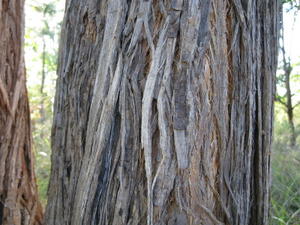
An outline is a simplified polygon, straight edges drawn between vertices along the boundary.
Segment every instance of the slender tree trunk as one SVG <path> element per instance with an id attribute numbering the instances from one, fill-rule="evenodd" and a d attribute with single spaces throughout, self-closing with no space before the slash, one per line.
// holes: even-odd
<path id="1" fill-rule="evenodd" d="M 290 137 L 290 145 L 292 148 L 295 147 L 296 143 L 296 134 L 294 122 L 294 110 L 292 102 L 292 94 L 290 84 L 291 67 L 290 69 L 285 68 L 285 79 L 286 95 L 287 100 L 286 109 L 287 112 L 289 125 L 291 134 Z M 286 67 L 287 65 L 283 66 Z"/>
<path id="2" fill-rule="evenodd" d="M 16 0 L 0 0 L 0 224 L 7 225 L 27 225 L 32 224 L 37 225 L 42 223 L 42 210 L 41 205 L 38 200 L 38 195 L 33 165 L 34 159 L 31 150 L 31 141 L 30 116 L 26 86 L 23 46 L 24 24 L 24 1 Z"/>
<path id="3" fill-rule="evenodd" d="M 41 97 L 40 108 L 40 122 L 42 123 L 44 122 L 46 118 L 45 117 L 45 110 L 44 101 L 45 95 L 44 91 L 46 75 L 46 70 L 45 66 L 46 62 L 46 48 L 45 37 L 43 37 L 42 40 L 43 44 L 42 57 L 42 74 L 41 85 L 40 92 L 42 99 Z M 45 137 L 44 136 L 44 134 L 41 134 L 41 138 Z"/>
<path id="4" fill-rule="evenodd" d="M 212 225 L 221 224 L 258 225 L 268 225 L 270 174 L 270 158 L 278 31 L 278 1 L 264 0 L 255 1 L 185 0 L 150 1 L 126 0 L 103 1 L 93 0 L 67 1 L 60 48 L 54 123 L 52 133 L 52 167 L 45 221 L 49 225 L 86 225 L 93 224 L 110 225 L 174 224 Z"/>
<path id="5" fill-rule="evenodd" d="M 296 143 L 296 134 L 294 122 L 294 107 L 292 101 L 292 93 L 290 83 L 290 79 L 292 71 L 292 68 L 290 60 L 286 55 L 284 43 L 284 37 L 283 16 L 283 8 L 281 4 L 280 11 L 280 29 L 281 37 L 280 37 L 282 41 L 280 48 L 282 54 L 283 62 L 284 82 L 286 91 L 285 102 L 280 101 L 284 106 L 288 117 L 288 121 L 290 130 L 290 145 L 292 148 L 295 147 Z"/>

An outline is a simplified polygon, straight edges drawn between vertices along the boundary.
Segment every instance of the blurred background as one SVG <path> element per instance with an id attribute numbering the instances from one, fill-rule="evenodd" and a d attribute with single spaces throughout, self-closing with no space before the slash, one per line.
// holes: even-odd
<path id="1" fill-rule="evenodd" d="M 281 14 L 280 35 L 280 41 L 278 61 L 278 68 L 276 78 L 276 91 L 274 131 L 272 155 L 271 154 L 272 172 L 271 203 L 272 204 L 271 215 L 271 225 L 300 225 L 300 14 L 300 0 L 284 0 Z"/>
<path id="2" fill-rule="evenodd" d="M 33 137 L 35 157 L 36 158 L 35 167 L 40 198 L 44 207 L 47 201 L 47 188 L 50 174 L 51 162 L 51 146 L 50 141 L 54 99 L 55 93 L 57 58 L 59 38 L 60 29 L 63 17 L 64 5 L 65 1 L 59 0 L 25 0 L 25 59 L 27 75 L 27 86 L 29 93 Z"/>
<path id="3" fill-rule="evenodd" d="M 271 220 L 271 225 L 300 225 L 300 104 L 300 0 L 283 0 L 283 7 L 281 12 L 280 35 L 280 44 L 278 62 L 278 69 L 276 79 L 276 93 L 274 131 L 272 161 Z M 47 202 L 47 188 L 50 174 L 51 160 L 51 146 L 50 141 L 54 99 L 59 36 L 61 24 L 63 18 L 64 4 L 64 0 L 26 0 L 25 12 L 26 16 L 25 47 L 25 55 L 27 74 L 27 85 L 29 90 L 34 149 L 36 160 L 35 166 L 40 198 L 44 207 Z"/>

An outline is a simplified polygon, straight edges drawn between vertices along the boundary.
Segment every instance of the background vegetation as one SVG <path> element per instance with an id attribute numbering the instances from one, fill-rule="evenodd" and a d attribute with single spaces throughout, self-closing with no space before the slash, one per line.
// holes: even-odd
<path id="1" fill-rule="evenodd" d="M 51 160 L 51 146 L 50 141 L 54 99 L 57 61 L 57 54 L 61 21 L 63 16 L 64 1 L 58 0 L 27 0 L 25 8 L 26 27 L 25 36 L 25 57 L 27 73 L 27 85 L 29 92 L 32 126 L 34 146 L 34 150 L 36 158 L 36 162 L 35 166 L 40 197 L 43 205 L 47 203 L 47 188 L 50 174 Z"/>
<path id="2" fill-rule="evenodd" d="M 278 70 L 276 79 L 277 85 L 277 89 L 275 107 L 275 114 L 274 137 L 272 156 L 272 177 L 271 200 L 272 207 L 271 210 L 271 225 L 300 225 L 300 145 L 300 109 L 299 105 L 300 101 L 300 52 L 295 49 L 298 44 L 300 31 L 300 26 L 299 11 L 300 1 L 290 0 L 285 0 L 282 9 L 280 45 L 278 63 Z M 295 43 L 295 36 L 298 40 Z"/>
<path id="3" fill-rule="evenodd" d="M 271 200 L 272 207 L 271 211 L 272 215 L 271 220 L 271 225 L 300 225 L 300 159 L 299 136 L 297 138 L 296 147 L 289 147 L 290 134 L 288 121 L 284 111 L 279 103 L 276 103 L 275 108 L 275 116 L 274 139 L 272 157 L 272 177 Z M 295 120 L 298 135 L 299 133 L 300 115 L 300 107 L 298 107 L 295 114 L 296 115 Z"/>
<path id="4" fill-rule="evenodd" d="M 36 159 L 36 171 L 40 197 L 44 206 L 47 201 L 47 189 L 50 173 L 50 166 L 51 146 L 50 142 L 52 118 L 52 110 L 54 98 L 57 60 L 57 54 L 60 26 L 63 15 L 64 1 L 56 0 L 26 0 L 26 25 L 25 46 L 28 86 L 30 97 L 31 116 L 33 132 L 34 148 Z M 292 29 L 299 29 L 291 25 L 282 33 L 279 60 L 279 65 L 277 79 L 277 92 L 275 108 L 274 145 L 272 155 L 272 188 L 271 195 L 272 211 L 271 225 L 300 225 L 300 109 L 298 103 L 300 99 L 300 52 L 295 53 L 297 57 L 290 57 L 289 46 L 284 45 L 291 40 L 287 36 Z M 288 17 L 295 19 L 291 22 L 284 22 L 283 24 L 293 23 L 300 22 L 298 14 L 299 8 L 299 1 L 284 0 L 283 18 Z M 290 99 L 293 110 L 293 121 L 294 131 L 291 127 L 291 122 L 288 115 L 288 106 L 287 81 L 289 82 L 291 91 Z M 295 144 L 292 143 L 291 136 L 293 132 L 295 136 Z M 300 34 L 300 28 L 296 33 Z"/>

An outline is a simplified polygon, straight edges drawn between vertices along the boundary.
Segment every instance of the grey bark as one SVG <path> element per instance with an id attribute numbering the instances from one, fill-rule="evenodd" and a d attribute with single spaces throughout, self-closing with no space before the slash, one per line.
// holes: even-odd
<path id="1" fill-rule="evenodd" d="M 170 225 L 181 224 L 224 224 L 257 225 L 268 224 L 270 175 L 270 154 L 272 130 L 274 87 L 277 54 L 278 24 L 278 2 L 269 0 L 249 1 L 234 0 L 230 1 L 208 0 L 125 1 L 67 0 L 61 39 L 54 122 L 52 133 L 52 167 L 45 221 L 47 225 L 126 224 Z"/>

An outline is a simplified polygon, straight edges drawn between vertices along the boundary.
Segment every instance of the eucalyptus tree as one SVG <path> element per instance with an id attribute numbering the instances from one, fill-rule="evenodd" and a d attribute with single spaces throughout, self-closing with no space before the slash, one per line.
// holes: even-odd
<path id="1" fill-rule="evenodd" d="M 287 116 L 288 120 L 289 128 L 290 132 L 289 139 L 289 144 L 293 149 L 296 145 L 296 141 L 298 134 L 296 130 L 295 121 L 295 113 L 296 107 L 300 106 L 300 102 L 295 102 L 295 95 L 298 90 L 293 90 L 292 85 L 293 80 L 295 80 L 298 75 L 294 71 L 294 66 L 286 50 L 285 34 L 284 29 L 284 6 L 288 5 L 287 10 L 288 11 L 294 10 L 296 15 L 300 8 L 300 2 L 293 0 L 287 0 L 283 1 L 280 7 L 280 38 L 279 47 L 281 59 L 280 68 L 276 78 L 276 82 L 278 90 L 283 89 L 285 94 L 281 94 L 280 91 L 277 91 L 276 96 L 276 101 L 281 104 Z"/>
<path id="2" fill-rule="evenodd" d="M 23 40 L 24 28 L 24 1 L 20 0 L 0 0 L 0 224 L 7 225 L 39 225 L 42 221 L 42 209 L 38 199 L 37 187 L 35 182 L 34 165 L 34 159 L 31 150 L 31 131 L 29 109 L 27 93 L 24 60 Z"/>
<path id="3" fill-rule="evenodd" d="M 103 225 L 178 224 L 212 225 L 221 224 L 257 225 L 268 224 L 270 173 L 270 157 L 277 48 L 279 3 L 274 0 L 245 1 L 193 0 L 159 0 L 155 1 L 121 0 L 73 0 L 66 3 L 59 54 L 59 65 L 52 134 L 52 166 L 45 222 L 49 225 L 71 224 L 76 225 L 99 224 Z"/>

